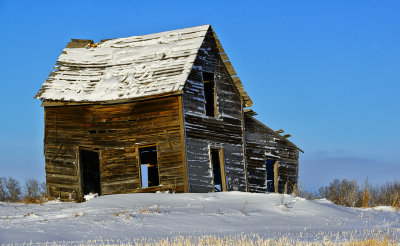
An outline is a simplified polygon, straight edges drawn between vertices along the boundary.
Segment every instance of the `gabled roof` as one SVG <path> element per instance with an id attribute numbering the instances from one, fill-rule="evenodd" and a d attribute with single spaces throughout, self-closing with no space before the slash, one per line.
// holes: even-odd
<path id="1" fill-rule="evenodd" d="M 211 31 L 215 39 L 219 53 L 227 69 L 243 98 L 247 107 L 253 104 L 244 89 L 210 24 L 188 28 L 146 35 L 106 40 L 96 44 L 91 40 L 82 40 L 72 39 L 59 57 L 53 71 L 50 74 L 35 97 L 42 100 L 78 102 L 101 102 L 136 98 L 168 93 L 181 93 L 199 50 L 208 31 Z"/>

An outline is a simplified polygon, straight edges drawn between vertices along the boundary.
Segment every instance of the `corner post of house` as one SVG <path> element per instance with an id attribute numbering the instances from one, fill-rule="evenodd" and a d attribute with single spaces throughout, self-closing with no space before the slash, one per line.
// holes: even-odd
<path id="1" fill-rule="evenodd" d="M 241 99 L 241 111 L 242 129 L 242 137 L 243 155 L 244 168 L 245 176 L 245 184 L 246 188 L 245 189 L 247 193 L 249 191 L 248 186 L 248 179 L 247 164 L 247 160 L 246 155 L 247 157 L 246 150 L 246 145 L 245 130 L 245 126 L 244 109 L 243 111 L 244 105 L 244 101 L 242 97 L 240 97 Z"/>
<path id="2" fill-rule="evenodd" d="M 82 175 L 80 159 L 80 148 L 78 145 L 75 147 L 76 153 L 76 161 L 75 159 L 76 165 L 76 170 L 78 181 L 78 198 L 83 198 L 83 194 L 82 179 Z"/>
<path id="3" fill-rule="evenodd" d="M 184 96 L 180 95 L 178 97 L 179 113 L 180 131 L 182 158 L 183 169 L 184 181 L 184 193 L 186 193 L 190 192 L 189 183 L 189 175 L 188 170 L 186 153 L 187 149 L 186 142 L 186 135 L 184 127 L 184 116 L 183 101 L 183 97 Z"/>

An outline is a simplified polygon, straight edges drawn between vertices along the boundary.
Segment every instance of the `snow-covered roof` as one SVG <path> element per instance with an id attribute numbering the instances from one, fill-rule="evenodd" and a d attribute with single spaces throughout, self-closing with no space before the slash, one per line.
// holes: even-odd
<path id="1" fill-rule="evenodd" d="M 188 28 L 146 35 L 106 40 L 94 45 L 93 40 L 72 40 L 63 51 L 59 57 L 53 71 L 52 71 L 35 98 L 43 100 L 80 102 L 95 102 L 128 99 L 168 93 L 181 92 L 193 65 L 199 50 L 208 31 L 211 30 L 216 40 L 220 55 L 225 64 L 227 69 L 242 95 L 247 106 L 251 106 L 251 101 L 244 90 L 242 85 L 210 25 L 205 25 Z"/>

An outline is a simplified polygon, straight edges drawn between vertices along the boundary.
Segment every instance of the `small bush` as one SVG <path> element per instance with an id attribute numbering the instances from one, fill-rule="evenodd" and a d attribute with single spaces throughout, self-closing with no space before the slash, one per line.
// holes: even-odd
<path id="1" fill-rule="evenodd" d="M 400 193 L 399 191 L 395 191 L 395 193 L 393 195 L 392 206 L 395 210 L 397 213 L 400 209 Z"/>
<path id="2" fill-rule="evenodd" d="M 361 198 L 362 206 L 363 208 L 367 208 L 369 207 L 370 195 L 370 185 L 368 183 L 368 179 L 366 179 L 366 180 L 361 193 Z"/>
<path id="3" fill-rule="evenodd" d="M 45 183 L 40 184 L 39 181 L 33 178 L 30 178 L 26 180 L 22 189 L 19 181 L 13 178 L 9 177 L 8 178 L 4 177 L 0 177 L 0 201 L 11 202 L 18 202 L 22 201 L 36 203 L 45 201 L 47 192 Z"/>
<path id="4" fill-rule="evenodd" d="M 6 178 L 2 177 L 0 177 L 0 201 L 6 201 L 7 199 L 6 184 L 7 181 Z"/>
<path id="5" fill-rule="evenodd" d="M 6 189 L 6 200 L 8 201 L 15 202 L 20 201 L 22 193 L 21 190 L 20 183 L 16 179 L 9 177 L 6 181 L 5 185 Z"/>
<path id="6" fill-rule="evenodd" d="M 40 194 L 42 198 L 47 198 L 47 187 L 46 182 L 42 182 L 41 185 L 41 190 Z"/>
<path id="7" fill-rule="evenodd" d="M 43 189 L 43 184 L 40 184 L 39 181 L 33 178 L 30 178 L 25 181 L 24 189 L 25 193 L 25 202 L 35 203 L 42 202 L 44 197 L 45 197 L 44 194 L 45 192 L 41 189 Z"/>
<path id="8" fill-rule="evenodd" d="M 339 205 L 351 207 L 362 207 L 366 208 L 372 206 L 392 206 L 396 211 L 400 211 L 400 183 L 396 181 L 394 182 L 388 182 L 382 185 L 372 186 L 368 183 L 368 178 L 361 188 L 354 179 L 353 181 L 335 179 L 327 186 L 320 188 L 314 198 L 325 198 Z M 309 198 L 312 194 L 310 193 L 302 191 L 301 197 Z"/>

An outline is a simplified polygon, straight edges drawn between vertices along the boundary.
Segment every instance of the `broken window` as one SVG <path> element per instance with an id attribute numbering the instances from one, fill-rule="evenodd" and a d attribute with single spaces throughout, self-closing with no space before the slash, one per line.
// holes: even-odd
<path id="1" fill-rule="evenodd" d="M 143 147 L 139 148 L 140 163 L 141 171 L 141 184 L 142 188 L 156 186 L 160 185 L 159 184 L 159 171 L 157 157 L 157 150 L 156 146 L 150 146 L 146 147 Z"/>
<path id="2" fill-rule="evenodd" d="M 205 103 L 206 115 L 209 116 L 216 117 L 217 115 L 216 104 L 215 85 L 214 77 L 214 73 L 203 72 L 204 91 L 205 97 Z"/>
<path id="3" fill-rule="evenodd" d="M 275 160 L 267 159 L 266 162 L 266 184 L 267 192 L 274 192 L 274 166 L 276 161 Z"/>
<path id="4" fill-rule="evenodd" d="M 216 192 L 226 191 L 225 177 L 225 173 L 223 160 L 222 155 L 222 149 L 215 148 L 211 148 L 210 151 L 210 156 L 213 174 L 213 178 L 214 190 Z"/>

